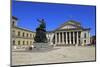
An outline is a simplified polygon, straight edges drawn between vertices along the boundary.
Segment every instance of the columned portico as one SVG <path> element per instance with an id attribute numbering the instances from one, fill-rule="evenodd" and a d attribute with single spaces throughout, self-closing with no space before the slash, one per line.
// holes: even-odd
<path id="1" fill-rule="evenodd" d="M 60 26 L 62 27 L 60 27 L 53 32 L 55 32 L 54 35 L 55 35 L 54 39 L 54 43 L 57 45 L 66 45 L 71 46 L 71 45 L 75 46 L 79 46 L 83 45 L 90 44 L 89 40 L 90 41 L 89 31 L 90 29 L 89 28 L 85 28 L 81 27 L 81 24 L 74 21 L 69 21 L 69 22 L 62 25 Z"/>
<path id="2" fill-rule="evenodd" d="M 71 44 L 78 46 L 79 42 L 79 32 L 77 31 L 70 31 L 72 32 L 67 31 L 65 32 L 59 32 L 55 33 L 55 44 L 66 44 L 66 45 L 68 44 L 71 45 L 69 44 L 73 45 Z M 68 41 L 69 39 L 69 43 Z M 75 35 L 75 33 L 76 33 L 76 34 Z M 76 41 L 76 42 L 75 43 L 75 41 Z"/>

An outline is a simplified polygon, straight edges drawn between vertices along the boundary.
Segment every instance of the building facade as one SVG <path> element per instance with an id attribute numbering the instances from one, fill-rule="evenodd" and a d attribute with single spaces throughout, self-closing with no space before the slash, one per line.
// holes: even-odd
<path id="1" fill-rule="evenodd" d="M 70 20 L 68 21 L 63 24 L 58 28 L 57 29 L 46 33 L 47 38 L 49 43 L 55 46 L 85 46 L 89 44 L 90 44 L 90 28 L 83 28 L 80 23 L 72 20 Z M 35 32 L 22 28 L 18 27 L 17 24 L 18 18 L 17 18 L 13 16 L 12 18 L 11 29 L 11 44 L 17 46 L 29 46 L 33 45 L 34 47 L 34 40 Z"/>
<path id="2" fill-rule="evenodd" d="M 66 22 L 60 26 L 60 27 L 53 31 L 49 33 L 47 33 L 47 37 L 52 37 L 50 38 L 49 38 L 51 43 L 51 44 L 55 44 L 55 46 L 85 46 L 89 44 L 90 44 L 90 28 L 83 28 L 80 23 L 72 20 L 70 20 Z"/>
<path id="3" fill-rule="evenodd" d="M 17 26 L 18 21 L 17 23 L 18 20 L 19 19 L 13 16 L 12 18 L 11 29 L 11 43 L 13 46 L 17 46 L 21 47 L 22 46 L 26 47 L 32 45 L 33 45 L 34 40 L 35 32 L 22 28 L 21 28 Z"/>

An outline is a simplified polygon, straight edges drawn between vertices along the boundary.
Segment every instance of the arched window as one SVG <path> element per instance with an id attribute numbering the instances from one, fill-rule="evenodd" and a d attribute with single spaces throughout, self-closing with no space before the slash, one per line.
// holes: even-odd
<path id="1" fill-rule="evenodd" d="M 13 45 L 15 45 L 15 40 L 13 40 Z"/>

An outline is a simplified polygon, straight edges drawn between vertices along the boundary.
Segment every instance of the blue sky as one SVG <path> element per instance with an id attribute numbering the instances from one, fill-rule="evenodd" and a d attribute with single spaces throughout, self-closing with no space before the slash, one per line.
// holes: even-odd
<path id="1" fill-rule="evenodd" d="M 91 28 L 91 32 L 90 30 L 91 35 L 95 35 L 95 13 L 96 9 L 95 11 L 95 6 L 85 6 L 79 5 L 63 4 L 51 4 L 47 3 L 31 2 L 27 2 L 17 1 L 13 1 L 12 4 L 12 16 L 14 16 L 18 18 L 19 19 L 18 22 L 18 26 L 24 28 L 29 29 L 35 31 L 36 28 L 38 27 L 39 23 L 37 20 L 38 19 L 44 18 L 46 22 L 47 31 L 51 31 L 59 27 L 60 25 L 69 20 L 73 20 L 77 21 L 81 23 L 83 27 L 87 28 Z"/>

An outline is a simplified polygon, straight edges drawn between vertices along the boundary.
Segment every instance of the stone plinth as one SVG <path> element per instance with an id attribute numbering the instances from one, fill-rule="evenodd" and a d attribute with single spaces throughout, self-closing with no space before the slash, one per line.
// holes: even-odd
<path id="1" fill-rule="evenodd" d="M 50 45 L 50 43 L 35 43 L 33 44 L 34 48 L 50 48 L 54 46 Z"/>

